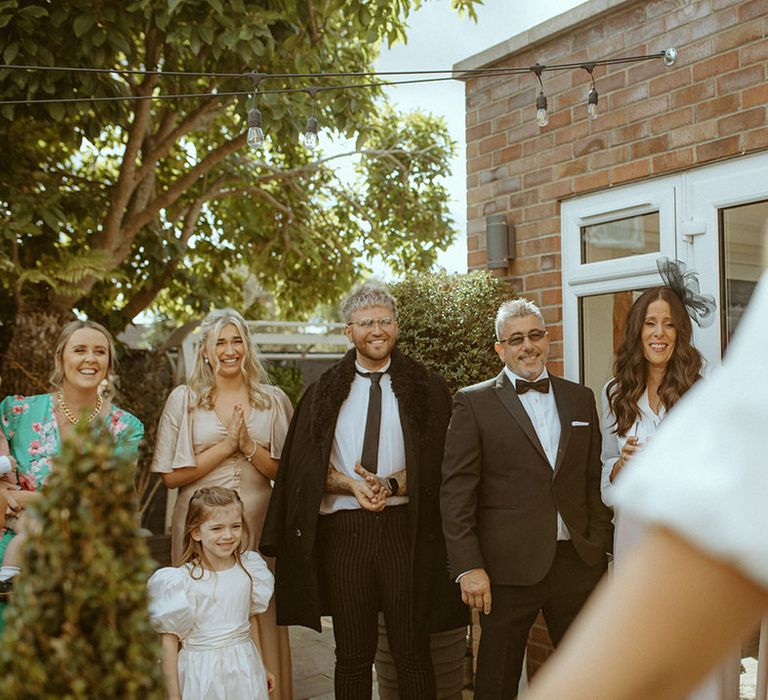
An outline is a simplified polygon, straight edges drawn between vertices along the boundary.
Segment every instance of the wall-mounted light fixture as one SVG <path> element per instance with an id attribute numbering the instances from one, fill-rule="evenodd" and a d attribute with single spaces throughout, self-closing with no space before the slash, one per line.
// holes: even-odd
<path id="1" fill-rule="evenodd" d="M 507 224 L 505 213 L 486 216 L 486 228 L 487 270 L 507 268 L 510 261 L 515 259 L 515 234 L 513 226 Z"/>

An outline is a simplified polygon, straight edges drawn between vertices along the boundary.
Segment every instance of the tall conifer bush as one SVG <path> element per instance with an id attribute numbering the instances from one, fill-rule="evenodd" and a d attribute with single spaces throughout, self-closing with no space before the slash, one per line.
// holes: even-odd
<path id="1" fill-rule="evenodd" d="M 496 313 L 500 304 L 514 297 L 514 292 L 509 284 L 485 272 L 475 271 L 466 274 L 432 273 L 417 273 L 408 275 L 401 281 L 390 285 L 390 290 L 398 304 L 398 345 L 403 351 L 443 376 L 452 392 L 464 387 L 495 376 L 502 366 L 494 350 Z"/>
<path id="2" fill-rule="evenodd" d="M 148 620 L 146 582 L 152 568 L 145 543 L 137 531 L 132 461 L 114 456 L 114 441 L 106 431 L 93 432 L 84 424 L 63 446 L 36 512 L 39 526 L 26 548 L 24 567 L 5 615 L 5 629 L 0 645 L 0 698 L 62 700 L 93 700 L 97 698 L 145 699 L 162 698 L 158 642 Z"/>

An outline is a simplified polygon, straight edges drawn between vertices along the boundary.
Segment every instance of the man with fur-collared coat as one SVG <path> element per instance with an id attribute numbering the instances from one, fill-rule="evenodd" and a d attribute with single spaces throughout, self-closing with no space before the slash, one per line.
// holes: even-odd
<path id="1" fill-rule="evenodd" d="M 279 625 L 298 624 L 321 630 L 320 615 L 333 615 L 336 649 L 335 694 L 337 698 L 371 697 L 371 666 L 376 651 L 378 611 L 384 612 L 390 647 L 398 674 L 399 697 L 422 700 L 435 697 L 435 680 L 429 650 L 429 633 L 459 627 L 467 623 L 467 609 L 462 605 L 458 586 L 449 579 L 439 508 L 439 495 L 444 437 L 450 417 L 451 399 L 444 380 L 393 347 L 397 336 L 396 304 L 385 287 L 369 282 L 356 289 L 343 303 L 347 336 L 355 347 L 310 386 L 298 404 L 286 441 L 260 545 L 262 553 L 276 557 L 276 604 Z M 370 453 L 370 434 L 377 448 Z"/>

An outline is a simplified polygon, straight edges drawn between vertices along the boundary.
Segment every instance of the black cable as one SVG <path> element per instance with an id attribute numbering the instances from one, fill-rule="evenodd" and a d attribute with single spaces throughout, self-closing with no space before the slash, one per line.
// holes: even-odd
<path id="1" fill-rule="evenodd" d="M 0 70 L 27 70 L 85 72 L 90 73 L 201 77 L 235 77 L 252 79 L 254 75 L 260 75 L 262 80 L 268 78 L 279 79 L 313 79 L 325 78 L 398 75 L 441 75 L 449 72 L 449 76 L 395 81 L 383 81 L 367 83 L 288 88 L 259 89 L 257 94 L 288 94 L 312 90 L 316 92 L 336 90 L 361 89 L 448 81 L 470 76 L 475 77 L 517 75 L 527 74 L 535 69 L 537 76 L 544 72 L 577 69 L 583 67 L 584 62 L 547 65 L 538 64 L 534 67 L 486 68 L 459 70 L 435 70 L 341 73 L 301 74 L 219 73 L 206 73 L 171 71 L 146 71 L 135 69 L 113 69 L 47 66 L 35 66 L 11 64 L 0 64 Z M 253 89 L 244 91 L 169 94 L 165 95 L 142 95 L 1 100 L 0 105 L 53 104 L 88 102 L 115 102 L 139 100 L 162 100 L 207 97 L 219 97 L 248 96 L 253 93 Z M 651 60 L 661 58 L 665 55 L 663 51 L 657 54 L 590 61 L 593 66 L 613 65 Z"/>

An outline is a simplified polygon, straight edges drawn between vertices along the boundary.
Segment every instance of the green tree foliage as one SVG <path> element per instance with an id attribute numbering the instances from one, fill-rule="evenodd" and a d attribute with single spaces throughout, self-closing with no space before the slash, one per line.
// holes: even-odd
<path id="1" fill-rule="evenodd" d="M 496 313 L 500 304 L 513 297 L 514 293 L 509 284 L 484 272 L 476 271 L 465 275 L 454 275 L 446 273 L 419 273 L 406 276 L 402 281 L 392 284 L 390 288 L 397 301 L 399 326 L 398 345 L 405 352 L 440 374 L 445 378 L 452 392 L 496 375 L 501 369 L 500 361 L 494 350 Z"/>
<path id="2" fill-rule="evenodd" d="M 5 627 L 0 653 L 0 697 L 21 700 L 91 700 L 95 698 L 119 698 L 140 700 L 163 697 L 158 663 L 159 645 L 148 620 L 146 582 L 152 568 L 144 541 L 137 532 L 132 462 L 115 457 L 113 440 L 107 432 L 94 433 L 85 425 L 63 445 L 40 504 L 34 507 L 39 526 L 26 547 L 24 567 L 5 615 Z"/>
<path id="3" fill-rule="evenodd" d="M 0 0 L 0 58 L 4 63 L 162 70 L 165 76 L 0 69 L 0 99 L 84 98 L 72 104 L 0 105 L 0 287 L 6 299 L 0 319 L 7 321 L 16 309 L 36 306 L 67 313 L 75 306 L 117 329 L 147 307 L 181 319 L 205 311 L 212 304 L 230 303 L 245 311 L 243 289 L 255 285 L 275 295 L 282 312 L 307 313 L 319 302 L 335 300 L 363 270 L 360 255 L 381 255 L 394 270 L 427 268 L 453 236 L 441 180 L 454 147 L 442 120 L 425 114 L 398 114 L 389 108 L 380 89 L 320 90 L 313 101 L 305 92 L 275 94 L 271 89 L 325 87 L 370 79 L 341 77 L 306 82 L 270 77 L 259 84 L 258 104 L 268 141 L 257 154 L 247 150 L 245 117 L 251 98 L 226 94 L 254 89 L 242 72 L 281 74 L 370 71 L 380 44 L 405 40 L 406 17 L 422 0 L 266 0 L 258 3 L 241 0 L 60 0 Z M 334 170 L 340 155 L 317 157 L 297 141 L 314 104 L 323 139 L 353 139 L 357 179 L 351 183 Z M 451 0 L 456 10 L 473 15 L 473 0 Z M 236 76 L 173 76 L 172 71 L 240 74 Z M 143 98 L 199 93 L 204 97 L 165 100 Z M 113 103 L 87 99 L 118 96 L 137 98 Z"/>

